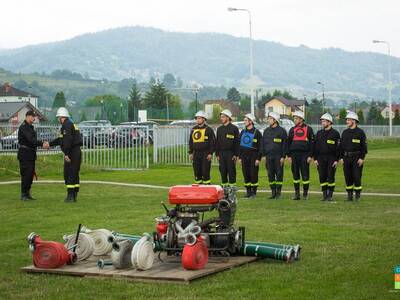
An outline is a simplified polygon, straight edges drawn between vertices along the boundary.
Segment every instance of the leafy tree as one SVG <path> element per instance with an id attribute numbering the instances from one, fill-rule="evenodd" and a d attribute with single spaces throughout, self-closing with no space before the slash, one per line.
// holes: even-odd
<path id="1" fill-rule="evenodd" d="M 176 86 L 176 79 L 173 74 L 169 73 L 166 73 L 163 77 L 163 83 L 167 88 L 171 88 Z"/>
<path id="2" fill-rule="evenodd" d="M 222 110 L 220 106 L 218 105 L 213 105 L 213 110 L 212 117 L 209 121 L 209 123 L 214 124 L 215 124 L 219 123 L 220 115 L 220 114 Z"/>
<path id="3" fill-rule="evenodd" d="M 396 109 L 394 115 L 393 121 L 393 125 L 400 125 L 400 114 L 399 109 Z"/>
<path id="4" fill-rule="evenodd" d="M 339 122 L 340 124 L 344 124 L 346 123 L 346 119 L 347 111 L 345 108 L 342 108 L 339 113 Z"/>
<path id="5" fill-rule="evenodd" d="M 114 125 L 115 124 L 122 122 L 124 118 L 123 113 L 121 110 L 121 103 L 123 106 L 125 101 L 121 98 L 115 95 L 109 94 L 105 95 L 98 95 L 88 99 L 84 102 L 86 106 L 97 106 L 101 107 L 103 114 L 99 115 L 102 119 L 105 114 L 106 119 L 111 121 Z"/>
<path id="6" fill-rule="evenodd" d="M 364 124 L 365 120 L 363 110 L 361 109 L 359 109 L 357 113 L 359 118 L 359 122 L 360 124 Z"/>
<path id="7" fill-rule="evenodd" d="M 65 96 L 63 92 L 64 91 L 59 91 L 61 92 L 57 92 L 54 99 L 52 107 L 54 108 L 65 107 L 66 105 L 66 101 Z"/>
<path id="8" fill-rule="evenodd" d="M 240 93 L 239 92 L 235 87 L 231 87 L 228 91 L 227 94 L 227 100 L 238 103 L 241 99 Z"/>
<path id="9" fill-rule="evenodd" d="M 321 101 L 315 98 L 313 99 L 312 99 L 310 104 L 309 105 L 307 111 L 306 109 L 306 114 L 307 114 L 306 118 L 309 123 L 319 123 L 319 120 L 321 116 L 324 112 L 323 106 Z"/>
<path id="10" fill-rule="evenodd" d="M 137 110 L 141 108 L 142 104 L 142 101 L 141 92 L 136 83 L 134 83 L 131 88 L 129 93 L 128 110 L 128 117 L 129 121 L 137 121 L 137 119 L 135 118 Z"/>
<path id="11" fill-rule="evenodd" d="M 239 105 L 240 109 L 241 116 L 242 116 L 246 113 L 250 112 L 251 110 L 251 99 L 249 95 L 243 95 L 243 97 L 241 97 Z"/>
<path id="12" fill-rule="evenodd" d="M 83 110 L 80 116 L 80 122 L 84 121 L 88 120 L 87 119 L 86 115 L 84 111 Z"/>
<path id="13" fill-rule="evenodd" d="M 379 125 L 383 124 L 384 120 L 383 116 L 381 115 L 381 111 L 379 107 L 377 102 L 373 101 L 372 101 L 370 105 L 370 109 L 368 113 L 367 119 L 367 123 L 373 125 Z"/>

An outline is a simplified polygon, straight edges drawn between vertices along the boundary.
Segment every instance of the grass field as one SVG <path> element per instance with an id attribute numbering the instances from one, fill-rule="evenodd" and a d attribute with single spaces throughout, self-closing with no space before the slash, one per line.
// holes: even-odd
<path id="1" fill-rule="evenodd" d="M 400 264 L 399 239 L 400 198 L 364 197 L 359 204 L 340 201 L 345 197 L 337 195 L 337 204 L 320 203 L 318 195 L 312 195 L 309 201 L 290 201 L 287 193 L 282 201 L 266 201 L 266 193 L 260 193 L 254 201 L 239 199 L 236 225 L 246 226 L 247 239 L 291 244 L 299 243 L 303 246 L 302 259 L 292 264 L 286 264 L 278 261 L 264 260 L 199 280 L 189 285 L 140 283 L 121 280 L 88 279 L 42 275 L 29 275 L 19 272 L 19 268 L 32 262 L 25 238 L 33 230 L 47 239 L 60 241 L 63 234 L 73 232 L 80 222 L 91 228 L 104 228 L 138 234 L 153 230 L 155 217 L 164 212 L 159 202 L 167 200 L 167 190 L 124 187 L 94 184 L 83 184 L 79 202 L 71 205 L 63 202 L 65 190 L 62 184 L 42 184 L 33 186 L 33 193 L 39 200 L 24 203 L 18 200 L 19 184 L 0 186 L 0 216 L 2 223 L 0 230 L 0 299 L 55 299 L 88 299 L 167 298 L 220 299 L 224 298 L 275 299 L 333 298 L 338 299 L 394 299 L 400 296 L 393 288 L 393 267 Z M 371 145 L 365 169 L 363 186 L 366 192 L 400 193 L 400 188 L 398 183 L 400 159 L 398 143 L 376 143 Z M 81 176 L 83 180 L 101 180 L 162 185 L 192 183 L 192 172 L 189 166 L 152 166 L 149 170 L 133 172 L 121 171 L 105 171 L 84 167 Z M 41 179 L 60 179 L 60 160 L 56 157 L 41 157 L 38 161 L 38 171 Z M 18 167 L 13 157 L 0 157 L 0 180 L 18 180 Z M 337 175 L 338 190 L 345 191 L 341 166 Z M 311 190 L 317 190 L 315 167 L 312 167 Z M 291 190 L 289 170 L 287 165 L 284 190 Z M 266 188 L 265 170 L 262 169 L 260 181 Z M 218 179 L 217 169 L 213 167 L 213 179 Z"/>

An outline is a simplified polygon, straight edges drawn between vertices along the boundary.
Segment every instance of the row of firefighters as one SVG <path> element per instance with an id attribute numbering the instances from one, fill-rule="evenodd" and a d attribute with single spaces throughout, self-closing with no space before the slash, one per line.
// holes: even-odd
<path id="1" fill-rule="evenodd" d="M 269 127 L 264 130 L 263 134 L 254 126 L 255 118 L 252 114 L 247 114 L 244 119 L 245 128 L 240 133 L 237 126 L 232 123 L 232 113 L 228 110 L 223 110 L 220 115 L 222 125 L 217 130 L 215 135 L 214 130 L 206 124 L 206 115 L 202 110 L 195 115 L 197 124 L 191 131 L 189 143 L 189 153 L 193 163 L 195 183 L 200 184 L 210 184 L 210 173 L 212 157 L 214 152 L 219 163 L 222 185 L 236 186 L 236 165 L 237 159 L 241 161 L 246 190 L 246 197 L 254 198 L 257 192 L 259 167 L 262 157 L 266 156 L 266 167 L 272 194 L 270 198 L 280 199 L 283 181 L 285 158 L 291 163 L 295 193 L 292 199 L 300 200 L 300 185 L 303 185 L 303 198 L 308 199 L 310 164 L 313 159 L 318 167 L 320 184 L 323 194 L 323 200 L 331 201 L 335 186 L 335 175 L 338 162 L 342 159 L 347 192 L 349 201 L 360 199 L 362 187 L 361 180 L 364 161 L 367 151 L 366 135 L 363 130 L 358 127 L 359 120 L 357 114 L 349 111 L 346 117 L 347 129 L 340 135 L 338 131 L 333 128 L 333 118 L 328 112 L 321 117 L 322 129 L 314 135 L 312 128 L 305 123 L 304 113 L 300 111 L 293 113 L 295 126 L 289 130 L 289 134 L 280 125 L 280 115 L 271 111 L 268 116 Z M 36 114 L 32 111 L 27 111 L 25 120 L 21 125 L 18 132 L 19 149 L 18 158 L 20 163 L 21 183 L 21 200 L 32 200 L 31 187 L 35 171 L 36 147 L 42 147 L 47 148 L 59 145 L 64 153 L 64 178 L 67 189 L 66 202 L 75 202 L 79 191 L 79 173 L 81 162 L 81 156 L 82 136 L 70 117 L 69 112 L 62 106 L 57 112 L 57 116 L 61 125 L 60 136 L 54 140 L 49 142 L 38 140 L 33 125 Z"/>
<path id="2" fill-rule="evenodd" d="M 280 199 L 283 181 L 285 160 L 289 160 L 293 177 L 294 193 L 293 200 L 301 200 L 300 188 L 302 184 L 303 191 L 302 198 L 307 200 L 310 180 L 310 164 L 313 160 L 317 166 L 323 201 L 332 201 L 335 187 L 335 174 L 339 161 L 343 160 L 343 167 L 348 201 L 360 200 L 362 186 L 361 181 L 364 162 L 367 151 L 367 144 L 365 132 L 358 126 L 359 120 L 356 113 L 349 111 L 346 117 L 346 123 L 348 128 L 343 131 L 342 136 L 333 126 L 333 117 L 328 113 L 323 114 L 320 119 L 322 127 L 315 135 L 312 128 L 305 123 L 304 113 L 300 110 L 293 113 L 294 126 L 287 132 L 280 124 L 280 115 L 274 111 L 268 114 L 268 126 L 262 134 L 255 126 L 255 117 L 251 114 L 247 114 L 244 118 L 245 127 L 240 133 L 237 126 L 232 123 L 232 113 L 228 110 L 223 110 L 220 114 L 221 125 L 216 132 L 206 123 L 207 119 L 204 111 L 199 111 L 195 116 L 197 125 L 191 130 L 189 142 L 189 154 L 193 164 L 194 175 L 196 184 L 211 184 L 210 173 L 212 157 L 214 152 L 219 163 L 222 186 L 236 186 L 236 161 L 241 162 L 247 198 L 254 198 L 257 194 L 259 166 L 263 156 L 265 160 L 271 194 L 270 199 Z"/>

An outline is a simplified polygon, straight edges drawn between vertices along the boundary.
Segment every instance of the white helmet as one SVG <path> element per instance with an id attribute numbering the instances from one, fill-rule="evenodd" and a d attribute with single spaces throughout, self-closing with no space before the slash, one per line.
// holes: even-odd
<path id="1" fill-rule="evenodd" d="M 200 117 L 204 118 L 205 120 L 206 118 L 206 113 L 203 111 L 202 110 L 198 111 L 195 115 L 195 118 Z"/>
<path id="2" fill-rule="evenodd" d="M 254 123 L 255 121 L 255 116 L 253 114 L 249 113 L 245 115 L 245 118 L 249 119 L 250 121 Z"/>
<path id="3" fill-rule="evenodd" d="M 276 112 L 269 112 L 268 115 L 268 117 L 272 117 L 274 119 L 279 123 L 280 121 L 280 114 Z"/>
<path id="4" fill-rule="evenodd" d="M 69 118 L 70 116 L 68 111 L 65 107 L 61 107 L 57 110 L 56 117 L 67 117 Z"/>
<path id="5" fill-rule="evenodd" d="M 300 111 L 296 111 L 291 115 L 294 117 L 298 117 L 304 120 L 305 119 L 304 114 L 304 112 Z"/>
<path id="6" fill-rule="evenodd" d="M 333 122 L 333 118 L 331 114 L 327 113 L 323 114 L 320 118 L 320 120 L 326 120 L 331 122 L 332 124 Z"/>
<path id="7" fill-rule="evenodd" d="M 230 110 L 226 109 L 222 111 L 221 111 L 220 115 L 223 114 L 227 116 L 228 118 L 232 119 L 232 114 Z"/>
<path id="8" fill-rule="evenodd" d="M 350 111 L 347 111 L 346 119 L 352 119 L 357 121 L 358 123 L 359 121 L 358 115 L 354 112 Z"/>

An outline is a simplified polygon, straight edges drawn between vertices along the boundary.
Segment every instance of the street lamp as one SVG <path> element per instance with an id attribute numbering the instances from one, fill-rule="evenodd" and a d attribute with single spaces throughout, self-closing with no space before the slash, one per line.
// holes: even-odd
<path id="1" fill-rule="evenodd" d="M 322 86 L 322 107 L 324 111 L 325 101 L 325 90 L 324 83 L 323 83 L 320 81 L 319 81 L 316 83 Z"/>
<path id="2" fill-rule="evenodd" d="M 388 51 L 388 90 L 389 104 L 388 102 L 389 108 L 389 136 L 392 136 L 392 83 L 391 64 L 391 59 L 390 44 L 388 41 L 378 40 L 374 40 L 371 42 L 376 43 L 382 43 L 387 45 Z"/>
<path id="3" fill-rule="evenodd" d="M 251 98 L 251 112 L 254 116 L 254 112 L 255 104 L 254 96 L 253 77 L 253 50 L 252 31 L 251 18 L 251 14 L 250 10 L 241 8 L 237 8 L 229 7 L 228 10 L 229 12 L 244 11 L 248 13 L 249 19 L 249 36 L 250 56 L 250 78 Z"/>

